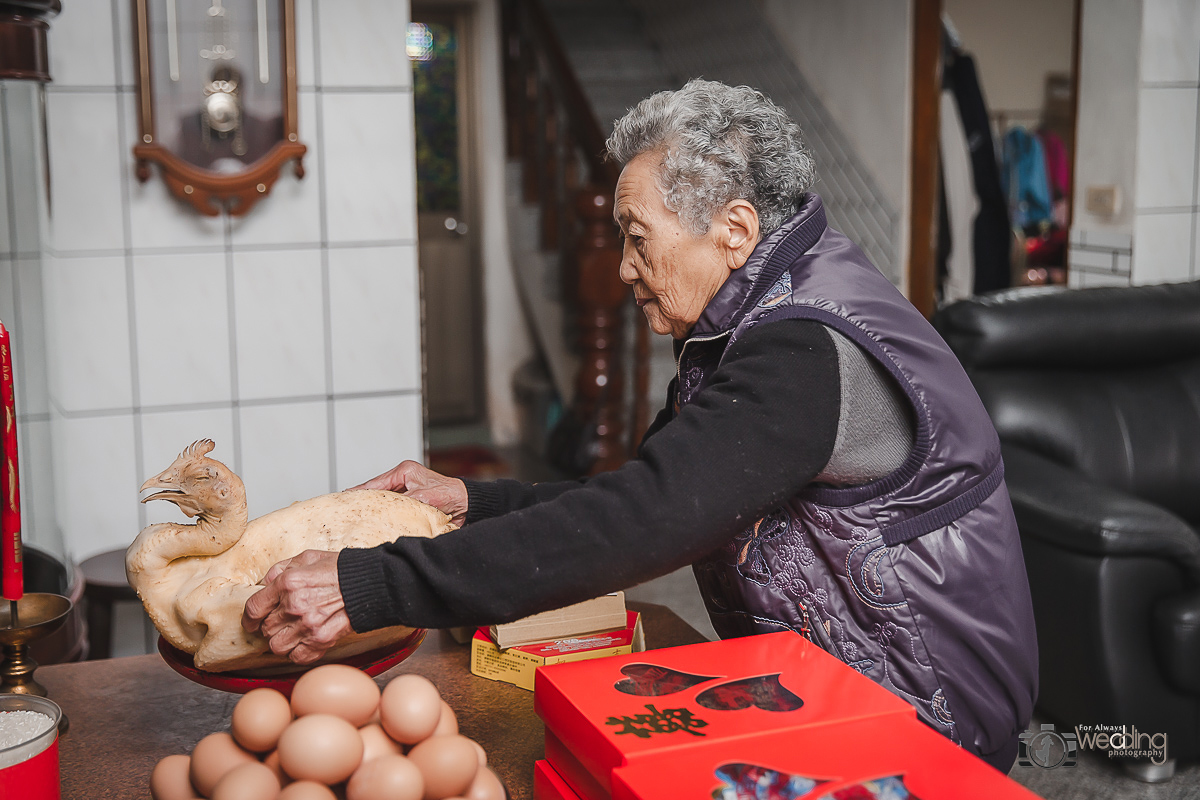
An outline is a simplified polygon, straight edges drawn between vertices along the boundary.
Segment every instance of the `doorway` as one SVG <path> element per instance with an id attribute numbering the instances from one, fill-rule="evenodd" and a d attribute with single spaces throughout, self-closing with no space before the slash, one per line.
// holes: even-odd
<path id="1" fill-rule="evenodd" d="M 482 301 L 477 196 L 477 152 L 469 117 L 473 105 L 471 24 L 468 11 L 414 3 L 405 45 L 412 64 L 417 175 L 418 259 L 422 282 L 422 294 L 427 422 L 430 426 L 479 423 L 483 417 Z"/>
<path id="2" fill-rule="evenodd" d="M 1017 0 L 1005 5 L 983 0 L 914 0 L 912 108 L 912 180 L 910 186 L 909 298 L 927 316 L 940 304 L 1008 286 L 1065 282 L 1068 233 L 1072 217 L 1075 124 L 1077 101 L 1080 0 Z"/>

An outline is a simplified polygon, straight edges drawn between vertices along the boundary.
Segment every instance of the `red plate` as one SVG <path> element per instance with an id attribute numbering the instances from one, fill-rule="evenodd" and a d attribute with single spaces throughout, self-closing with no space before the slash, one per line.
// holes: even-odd
<path id="1" fill-rule="evenodd" d="M 207 687 L 238 694 L 243 694 L 257 688 L 274 688 L 289 697 L 296 681 L 315 665 L 298 667 L 294 671 L 281 674 L 262 675 L 251 672 L 237 672 L 215 673 L 195 668 L 192 655 L 176 649 L 159 636 L 158 649 L 165 662 L 175 671 L 190 680 Z M 332 662 L 354 667 L 373 677 L 382 673 L 402 662 L 418 648 L 428 632 L 424 629 L 415 629 L 410 635 L 398 642 L 379 648 Z"/>

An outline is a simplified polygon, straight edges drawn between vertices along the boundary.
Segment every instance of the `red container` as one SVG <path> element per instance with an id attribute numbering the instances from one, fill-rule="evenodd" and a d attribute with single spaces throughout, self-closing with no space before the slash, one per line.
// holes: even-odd
<path id="1" fill-rule="evenodd" d="M 0 696 L 0 712 L 21 711 L 34 711 L 50 717 L 52 721 L 50 728 L 32 739 L 0 751 L 0 800 L 60 800 L 60 788 L 58 746 L 58 726 L 61 719 L 61 709 L 52 701 L 36 696 L 4 694 Z"/>
<path id="2" fill-rule="evenodd" d="M 783 632 L 539 668 L 536 679 L 535 708 L 547 728 L 547 759 L 586 800 L 603 800 L 613 793 L 612 774 L 615 769 L 642 759 L 671 767 L 663 774 L 674 774 L 674 758 L 682 752 L 721 743 L 863 719 L 894 718 L 918 724 L 913 707 L 794 632 Z M 592 780 L 571 780 L 573 773 L 586 773 Z"/>

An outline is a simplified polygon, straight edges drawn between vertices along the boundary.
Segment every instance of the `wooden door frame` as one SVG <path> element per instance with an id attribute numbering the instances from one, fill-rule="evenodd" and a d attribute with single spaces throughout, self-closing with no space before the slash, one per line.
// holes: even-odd
<path id="1" fill-rule="evenodd" d="M 1070 181 L 1067 223 L 1068 234 L 1073 226 L 1076 208 L 1076 160 L 1078 152 L 1078 118 L 1081 50 L 1082 0 L 1075 0 L 1072 41 L 1071 108 L 1071 133 L 1072 139 L 1069 154 Z M 1069 276 L 1069 257 L 1064 267 Z"/>
<path id="2" fill-rule="evenodd" d="M 907 297 L 927 319 L 936 311 L 939 149 L 940 109 L 942 85 L 942 0 L 912 0 L 912 67 L 909 230 L 907 276 Z"/>

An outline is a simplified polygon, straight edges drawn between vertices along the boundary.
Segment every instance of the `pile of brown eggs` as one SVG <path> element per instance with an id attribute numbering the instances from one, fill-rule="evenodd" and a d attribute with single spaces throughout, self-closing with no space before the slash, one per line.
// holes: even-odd
<path id="1" fill-rule="evenodd" d="M 304 674 L 295 684 L 290 701 L 275 689 L 259 688 L 244 695 L 234 708 L 230 733 L 214 732 L 197 743 L 190 756 L 170 755 L 157 764 L 150 778 L 153 800 L 344 800 L 505 800 L 502 783 L 486 765 L 486 755 L 479 743 L 458 734 L 457 718 L 431 681 L 411 673 L 394 678 L 382 691 L 370 677 L 346 665 L 324 665 Z"/>

